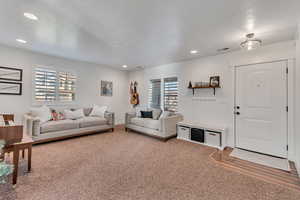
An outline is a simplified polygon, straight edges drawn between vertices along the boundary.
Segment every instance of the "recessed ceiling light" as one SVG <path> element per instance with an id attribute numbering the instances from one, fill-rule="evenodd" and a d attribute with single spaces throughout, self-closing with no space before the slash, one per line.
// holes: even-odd
<path id="1" fill-rule="evenodd" d="M 25 12 L 24 15 L 26 18 L 33 20 L 36 20 L 34 21 L 38 20 L 38 17 L 35 15 L 34 14 Z"/>
<path id="2" fill-rule="evenodd" d="M 28 42 L 22 39 L 16 39 L 17 42 L 25 44 L 26 43 Z"/>
<path id="3" fill-rule="evenodd" d="M 126 65 L 121 66 L 124 68 L 125 68 L 129 67 Z"/>
<path id="4" fill-rule="evenodd" d="M 197 54 L 199 52 L 196 50 L 191 50 L 190 53 L 193 54 Z"/>

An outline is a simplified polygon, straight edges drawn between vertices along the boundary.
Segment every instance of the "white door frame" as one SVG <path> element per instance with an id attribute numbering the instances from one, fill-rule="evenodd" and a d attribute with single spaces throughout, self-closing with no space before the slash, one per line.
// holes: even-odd
<path id="1" fill-rule="evenodd" d="M 289 148 L 288 149 L 288 157 L 287 155 L 288 160 L 295 161 L 295 155 L 294 124 L 294 111 L 295 107 L 294 103 L 295 75 L 295 59 L 281 59 L 279 60 L 268 61 L 262 62 L 256 62 L 247 64 L 237 65 L 233 66 L 232 72 L 233 76 L 233 102 L 232 111 L 233 121 L 234 143 L 234 147 L 236 147 L 236 117 L 234 113 L 234 107 L 236 104 L 236 72 L 238 67 L 249 66 L 253 65 L 270 63 L 277 62 L 286 62 L 287 64 L 288 71 L 287 78 L 287 102 L 289 110 L 289 112 L 287 112 L 287 144 Z"/>

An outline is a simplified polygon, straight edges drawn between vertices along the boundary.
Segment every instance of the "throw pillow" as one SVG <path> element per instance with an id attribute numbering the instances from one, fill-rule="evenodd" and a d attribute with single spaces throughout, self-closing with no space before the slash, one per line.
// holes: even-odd
<path id="1" fill-rule="evenodd" d="M 153 111 L 153 118 L 154 120 L 158 120 L 159 119 L 162 112 L 162 110 L 161 109 L 157 109 L 151 108 L 151 111 Z"/>
<path id="2" fill-rule="evenodd" d="M 64 114 L 62 113 L 64 112 L 59 112 L 58 116 L 58 120 L 64 120 L 65 118 Z"/>
<path id="3" fill-rule="evenodd" d="M 147 108 L 141 106 L 137 106 L 139 107 L 136 107 L 136 115 L 137 117 L 141 117 L 141 111 L 147 111 Z"/>
<path id="4" fill-rule="evenodd" d="M 58 113 L 54 110 L 51 111 L 52 120 L 54 121 L 58 121 L 59 120 L 58 115 Z"/>
<path id="5" fill-rule="evenodd" d="M 141 111 L 141 117 L 144 118 L 151 118 L 152 120 L 153 116 L 153 111 Z"/>
<path id="6" fill-rule="evenodd" d="M 104 115 L 107 109 L 107 106 L 103 106 L 101 107 L 97 105 L 94 105 L 92 110 L 89 116 L 95 116 L 104 117 Z"/>
<path id="7" fill-rule="evenodd" d="M 66 119 L 70 119 L 74 120 L 76 119 L 83 118 L 84 116 L 84 114 L 83 109 L 79 109 L 74 111 L 68 110 L 64 110 L 64 114 Z"/>
<path id="8" fill-rule="evenodd" d="M 30 109 L 30 111 L 32 115 L 39 118 L 41 122 L 42 123 L 46 122 L 50 120 L 51 120 L 51 113 L 49 108 L 45 105 L 41 106 L 43 107 L 34 107 Z"/>

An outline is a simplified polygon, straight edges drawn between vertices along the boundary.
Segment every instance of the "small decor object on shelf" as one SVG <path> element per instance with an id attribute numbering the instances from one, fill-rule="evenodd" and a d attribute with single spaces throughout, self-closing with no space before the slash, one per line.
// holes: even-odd
<path id="1" fill-rule="evenodd" d="M 10 82 L 0 81 L 0 94 L 11 95 L 22 95 L 22 83 L 18 83 Z"/>
<path id="2" fill-rule="evenodd" d="M 211 78 L 210 76 L 210 81 L 209 85 L 212 87 L 220 87 L 220 76 L 212 76 Z"/>
<path id="3" fill-rule="evenodd" d="M 192 82 L 190 80 L 189 83 L 188 88 L 192 88 L 193 86 L 192 87 Z"/>
<path id="4" fill-rule="evenodd" d="M 113 82 L 109 81 L 101 81 L 101 96 L 112 96 L 113 94 Z"/>
<path id="5" fill-rule="evenodd" d="M 138 105 L 139 103 L 139 95 L 137 91 L 137 87 L 138 83 L 135 81 L 133 82 L 131 82 L 130 87 L 130 93 L 131 97 L 130 102 L 134 107 Z"/>
<path id="6" fill-rule="evenodd" d="M 3 146 L 4 148 L 5 142 L 2 140 L 0 140 L 0 184 L 6 183 L 5 182 L 5 177 L 6 177 L 13 172 L 13 166 L 11 165 L 6 164 L 4 161 L 4 156 L 2 150 Z"/>
<path id="7" fill-rule="evenodd" d="M 0 78 L 1 80 L 16 81 L 22 81 L 22 71 L 23 73 L 22 69 L 11 68 L 7 67 L 1 67 L 0 65 Z"/>

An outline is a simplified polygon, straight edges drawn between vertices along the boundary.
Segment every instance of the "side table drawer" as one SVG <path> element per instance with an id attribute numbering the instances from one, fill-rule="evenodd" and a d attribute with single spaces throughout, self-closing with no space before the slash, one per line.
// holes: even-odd
<path id="1" fill-rule="evenodd" d="M 178 138 L 185 139 L 189 140 L 190 138 L 190 128 L 188 127 L 183 126 L 179 126 L 177 127 L 178 131 L 177 129 L 178 133 Z"/>

